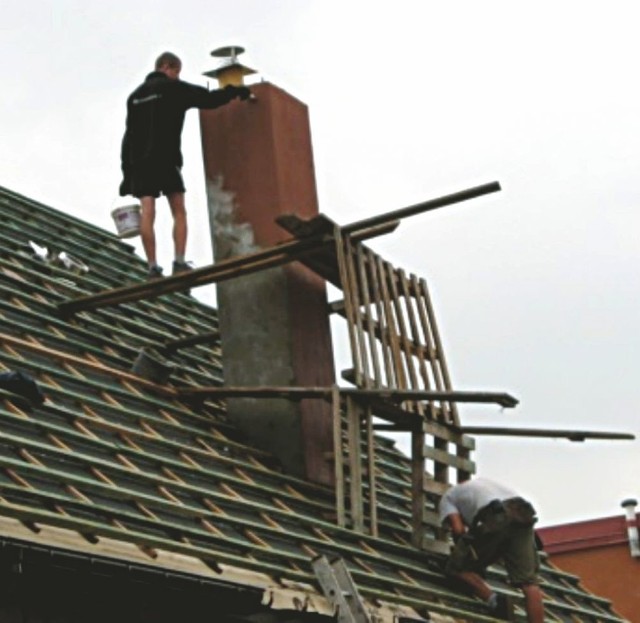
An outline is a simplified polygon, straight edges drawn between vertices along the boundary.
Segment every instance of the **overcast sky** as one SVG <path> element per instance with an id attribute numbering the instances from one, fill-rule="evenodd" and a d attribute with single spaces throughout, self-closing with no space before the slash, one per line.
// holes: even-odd
<path id="1" fill-rule="evenodd" d="M 113 231 L 110 210 L 118 204 L 119 154 L 127 95 L 151 69 L 154 58 L 167 48 L 183 58 L 183 79 L 206 85 L 202 72 L 218 65 L 208 52 L 221 45 L 236 44 L 248 49 L 242 60 L 259 71 L 257 79 L 274 83 L 309 104 L 321 211 L 342 224 L 492 181 L 500 181 L 502 192 L 406 220 L 395 233 L 370 245 L 395 264 L 428 278 L 455 388 L 508 391 L 522 400 L 517 409 L 502 412 L 492 407 L 463 407 L 462 424 L 626 431 L 637 433 L 640 402 L 640 244 L 640 101 L 638 16 L 636 1 L 473 1 L 280 0 L 92 2 L 86 0 L 26 1 L 2 5 L 0 57 L 4 59 L 0 113 L 0 184 Z M 475 456 L 481 474 L 512 484 L 536 501 L 544 525 L 623 513 L 619 502 L 640 495 L 640 442 L 591 442 L 576 445 L 566 441 L 481 438 Z M 185 175 L 191 232 L 187 257 L 201 266 L 211 261 L 197 114 L 190 112 L 184 133 Z M 171 262 L 169 210 L 160 209 L 158 228 L 161 262 Z"/>

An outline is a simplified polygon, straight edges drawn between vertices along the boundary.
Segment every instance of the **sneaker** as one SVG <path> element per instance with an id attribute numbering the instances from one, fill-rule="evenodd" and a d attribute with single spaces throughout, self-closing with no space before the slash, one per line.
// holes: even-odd
<path id="1" fill-rule="evenodd" d="M 162 277 L 163 275 L 163 268 L 157 265 L 155 265 L 151 267 L 150 266 L 147 277 L 149 279 L 157 279 Z"/>
<path id="2" fill-rule="evenodd" d="M 173 261 L 173 267 L 172 274 L 175 275 L 180 273 L 187 272 L 193 270 L 193 266 L 191 262 L 183 262 Z"/>
<path id="3" fill-rule="evenodd" d="M 514 621 L 514 606 L 511 597 L 503 594 L 497 594 L 497 603 L 495 609 L 491 611 L 495 617 L 507 621 Z"/>

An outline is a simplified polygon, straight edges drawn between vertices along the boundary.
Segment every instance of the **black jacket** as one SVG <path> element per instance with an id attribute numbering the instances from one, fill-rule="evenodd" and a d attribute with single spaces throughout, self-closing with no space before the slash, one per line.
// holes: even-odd
<path id="1" fill-rule="evenodd" d="M 249 88 L 228 86 L 223 89 L 210 91 L 202 87 L 179 80 L 171 79 L 161 72 L 156 71 L 149 74 L 141 85 L 132 92 L 127 101 L 127 112 L 126 129 L 122 143 L 121 158 L 125 182 L 133 169 L 142 166 L 182 166 L 181 137 L 186 111 L 190 108 L 201 108 L 210 109 L 219 107 L 238 97 L 245 99 L 250 95 Z"/>

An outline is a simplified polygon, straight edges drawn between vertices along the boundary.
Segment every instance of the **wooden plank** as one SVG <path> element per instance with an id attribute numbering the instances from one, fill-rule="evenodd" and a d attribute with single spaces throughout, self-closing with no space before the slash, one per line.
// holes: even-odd
<path id="1" fill-rule="evenodd" d="M 335 475 L 335 498 L 337 521 L 338 526 L 346 527 L 345 498 L 344 459 L 342 437 L 342 424 L 341 399 L 338 386 L 334 385 L 331 391 L 332 416 L 333 420 L 334 471 Z"/>
<path id="2" fill-rule="evenodd" d="M 159 349 L 161 351 L 165 353 L 172 353 L 181 349 L 197 345 L 214 343 L 220 340 L 220 331 L 212 331 L 204 333 L 188 336 L 165 342 Z"/>
<path id="3" fill-rule="evenodd" d="M 417 286 L 420 296 L 416 297 L 416 302 L 423 325 L 423 329 L 431 355 L 432 367 L 436 388 L 440 390 L 450 389 L 451 385 L 437 326 L 426 283 L 423 279 L 417 282 L 414 278 L 414 284 Z M 444 403 L 441 405 L 447 422 L 455 425 L 459 425 L 457 413 L 454 405 Z"/>
<path id="4" fill-rule="evenodd" d="M 457 445 L 470 450 L 475 449 L 475 440 L 471 437 L 464 433 L 461 429 L 457 429 L 450 426 L 433 421 L 425 420 L 422 424 L 422 430 L 426 433 L 446 440 Z"/>
<path id="5" fill-rule="evenodd" d="M 491 427 L 463 427 L 460 429 L 466 433 L 477 435 L 530 437 L 551 438 L 565 438 L 571 441 L 580 442 L 589 439 L 616 440 L 633 440 L 637 437 L 630 433 L 626 433 L 603 431 L 558 430 L 549 429 L 513 428 Z"/>
<path id="6" fill-rule="evenodd" d="M 424 490 L 425 466 L 424 454 L 425 438 L 425 433 L 421 430 L 414 430 L 411 434 L 411 497 L 412 519 L 412 542 L 414 546 L 420 547 L 424 537 L 424 530 L 422 518 L 424 508 L 426 504 L 426 500 Z"/>
<path id="7" fill-rule="evenodd" d="M 428 360 L 430 365 L 423 379 L 425 389 L 433 389 L 434 383 L 437 387 L 437 378 L 436 374 L 437 364 L 437 358 L 439 354 L 436 350 L 431 337 L 431 332 L 427 315 L 426 310 L 422 304 L 421 296 L 415 291 L 416 277 L 411 274 L 411 285 L 414 290 L 414 303 L 422 331 L 424 342 L 424 347 L 427 352 L 426 360 Z M 432 421 L 441 417 L 443 407 L 441 403 L 439 411 L 433 403 L 430 404 L 430 413 Z"/>
<path id="8" fill-rule="evenodd" d="M 364 514 L 362 494 L 362 474 L 361 437 L 361 407 L 351 397 L 347 397 L 346 403 L 347 407 L 348 454 L 349 462 L 350 490 L 350 505 L 352 525 L 353 529 L 360 532 L 364 532 Z"/>
<path id="9" fill-rule="evenodd" d="M 361 296 L 361 285 L 358 279 L 357 269 L 355 265 L 355 255 L 353 247 L 348 237 L 343 238 L 345 253 L 345 262 L 347 270 L 348 282 L 344 285 L 343 290 L 351 299 L 351 305 L 355 322 L 354 332 L 358 349 L 360 370 L 356 370 L 356 377 L 360 381 L 356 384 L 360 387 L 370 387 L 371 383 L 371 376 L 369 368 L 369 357 L 363 325 L 362 314 L 361 309 L 362 305 Z"/>
<path id="10" fill-rule="evenodd" d="M 58 310 L 63 317 L 67 317 L 79 311 L 93 309 L 106 305 L 113 305 L 142 299 L 146 300 L 174 292 L 188 290 L 195 287 L 227 280 L 295 261 L 306 253 L 312 252 L 324 246 L 333 245 L 333 236 L 319 236 L 302 240 L 290 240 L 274 246 L 244 255 L 235 257 L 210 265 L 160 279 L 148 280 L 95 294 L 64 301 L 58 304 Z"/>
<path id="11" fill-rule="evenodd" d="M 407 309 L 407 314 L 411 331 L 411 340 L 412 344 L 420 344 L 421 342 L 416 315 L 414 308 L 414 300 L 409 291 L 409 282 L 403 270 L 398 268 L 397 273 L 401 290 L 403 294 Z M 425 357 L 420 355 L 425 351 L 419 348 L 415 353 L 418 365 L 418 369 L 422 382 L 422 388 L 429 388 L 429 378 L 426 365 Z"/>
<path id="12" fill-rule="evenodd" d="M 404 385 L 406 389 L 418 389 L 417 377 L 413 363 L 413 358 L 410 354 L 411 350 L 404 318 L 404 314 L 396 284 L 397 278 L 396 272 L 393 266 L 385 261 L 386 275 L 391 295 L 391 301 L 395 312 L 399 333 L 399 340 L 402 345 L 404 365 L 408 374 L 409 383 Z"/>
<path id="13" fill-rule="evenodd" d="M 382 307 L 384 311 L 384 323 L 388 332 L 391 355 L 391 359 L 393 363 L 394 378 L 389 381 L 389 385 L 404 389 L 407 387 L 406 379 L 404 370 L 402 366 L 402 360 L 399 343 L 400 343 L 387 283 L 385 265 L 381 257 L 376 255 L 376 263 L 382 298 Z"/>
<path id="14" fill-rule="evenodd" d="M 445 494 L 451 485 L 445 483 L 439 482 L 425 475 L 423 485 L 423 489 L 425 493 L 433 494 L 439 497 Z"/>
<path id="15" fill-rule="evenodd" d="M 375 441 L 371 409 L 370 405 L 365 407 L 364 412 L 367 440 L 367 473 L 369 489 L 369 512 L 370 532 L 373 537 L 378 537 L 377 491 L 375 453 Z"/>
<path id="16" fill-rule="evenodd" d="M 24 349 L 40 354 L 52 360 L 64 362 L 83 367 L 104 374 L 121 381 L 126 381 L 148 389 L 153 392 L 166 396 L 173 397 L 177 396 L 177 392 L 175 388 L 163 385 L 159 385 L 132 373 L 107 366 L 101 363 L 47 347 L 40 344 L 24 340 L 8 334 L 0 333 L 0 343 L 7 344 L 17 348 Z"/>
<path id="17" fill-rule="evenodd" d="M 438 513 L 425 507 L 423 509 L 422 520 L 425 524 L 429 525 L 435 528 L 440 528 L 441 524 Z"/>
<path id="18" fill-rule="evenodd" d="M 456 203 L 479 197 L 483 195 L 495 192 L 500 190 L 500 186 L 498 182 L 493 182 L 462 191 L 399 209 L 380 215 L 352 223 L 342 228 L 347 233 L 372 227 L 394 220 L 405 218 Z"/>
<path id="19" fill-rule="evenodd" d="M 384 386 L 381 371 L 377 347 L 377 342 L 373 327 L 372 308 L 370 297 L 370 289 L 364 259 L 362 245 L 356 245 L 355 250 L 356 255 L 357 273 L 362 294 L 362 304 L 364 308 L 364 316 L 363 329 L 365 329 L 368 339 L 368 350 L 373 368 L 373 377 L 374 387 L 380 387 Z"/>
<path id="20" fill-rule="evenodd" d="M 313 399 L 314 398 L 328 400 L 332 400 L 332 387 L 326 387 L 238 387 L 215 386 L 211 387 L 185 387 L 177 389 L 177 394 L 183 398 L 214 398 L 221 399 L 238 397 L 247 398 L 283 398 L 293 400 Z"/>
<path id="21" fill-rule="evenodd" d="M 388 330 L 383 329 L 382 324 L 384 320 L 384 310 L 382 302 L 382 294 L 375 255 L 370 249 L 367 249 L 367 264 L 376 314 L 378 320 L 374 329 L 381 344 L 380 350 L 384 366 L 385 376 L 384 381 L 380 383 L 380 386 L 390 386 L 393 382 L 394 377 L 393 370 L 393 365 L 390 353 L 391 347 Z"/>
<path id="22" fill-rule="evenodd" d="M 424 446 L 423 452 L 425 457 L 445 466 L 450 466 L 473 473 L 475 470 L 475 463 L 467 459 L 463 459 L 457 456 L 451 454 L 438 448 L 434 448 L 429 446 Z"/>
<path id="23" fill-rule="evenodd" d="M 452 386 L 445 354 L 437 322 L 434 309 L 431 300 L 430 294 L 427 287 L 426 281 L 423 278 L 421 281 L 424 298 L 427 307 L 427 311 L 434 339 L 436 349 L 438 353 L 438 359 L 442 376 L 444 383 L 444 389 L 450 389 Z M 454 403 L 450 405 L 451 410 L 452 423 L 459 426 L 459 420 L 457 407 Z"/>
<path id="24" fill-rule="evenodd" d="M 399 390 L 383 388 L 352 388 L 344 387 L 339 389 L 343 395 L 352 396 L 362 402 L 373 402 L 383 400 L 399 403 L 409 400 L 444 400 L 467 403 L 494 403 L 506 408 L 514 406 L 519 402 L 509 394 L 496 392 L 450 391 L 413 390 Z M 294 386 L 272 387 L 213 387 L 191 387 L 177 388 L 171 393 L 184 398 L 191 397 L 207 398 L 250 397 L 258 397 L 289 398 L 299 400 L 307 398 L 314 398 L 331 400 L 332 387 L 300 387 Z"/>
<path id="25" fill-rule="evenodd" d="M 336 249 L 336 253 L 339 269 L 342 291 L 343 289 L 349 341 L 356 386 L 362 385 L 361 374 L 362 367 L 360 363 L 360 359 L 356 329 L 356 314 L 350 290 L 350 283 L 348 267 L 348 261 L 345 243 L 340 230 L 337 227 L 335 231 Z"/>

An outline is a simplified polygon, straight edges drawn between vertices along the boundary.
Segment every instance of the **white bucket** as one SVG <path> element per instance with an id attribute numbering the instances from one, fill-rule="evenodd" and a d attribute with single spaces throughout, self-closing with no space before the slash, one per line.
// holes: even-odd
<path id="1" fill-rule="evenodd" d="M 127 238 L 134 237 L 140 234 L 140 205 L 134 204 L 116 208 L 112 210 L 111 215 L 116 225 L 117 233 L 120 238 Z"/>

